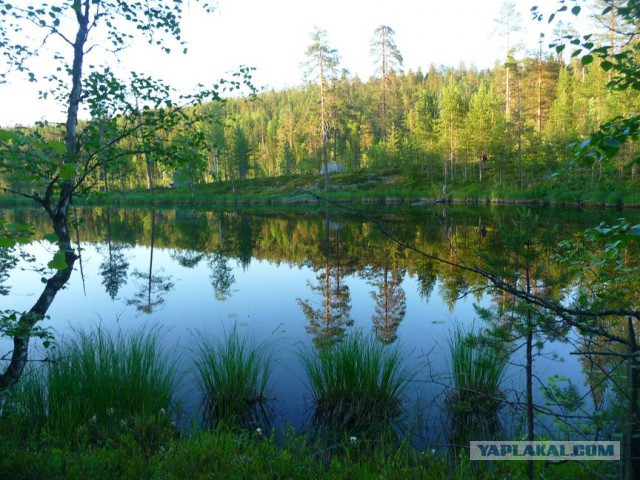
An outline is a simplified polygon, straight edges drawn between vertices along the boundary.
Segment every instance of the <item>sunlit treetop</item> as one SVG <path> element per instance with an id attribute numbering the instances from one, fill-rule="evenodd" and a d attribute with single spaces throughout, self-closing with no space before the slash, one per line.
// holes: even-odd
<path id="1" fill-rule="evenodd" d="M 83 56 L 97 49 L 112 54 L 122 51 L 132 44 L 135 39 L 144 38 L 151 44 L 168 53 L 176 46 L 186 52 L 186 45 L 182 38 L 181 21 L 187 4 L 182 0 L 147 0 L 143 1 L 105 0 L 67 0 L 46 2 L 12 2 L 0 1 L 0 51 L 4 60 L 0 73 L 0 81 L 6 81 L 7 74 L 13 70 L 25 72 L 32 82 L 38 80 L 36 73 L 31 69 L 33 61 L 45 52 L 49 55 L 53 52 L 54 59 L 60 62 L 57 71 L 65 70 L 70 71 L 69 56 L 62 52 L 74 52 L 81 47 Z M 196 0 L 208 12 L 213 12 L 216 1 Z M 54 73 L 50 79 L 57 78 Z"/>

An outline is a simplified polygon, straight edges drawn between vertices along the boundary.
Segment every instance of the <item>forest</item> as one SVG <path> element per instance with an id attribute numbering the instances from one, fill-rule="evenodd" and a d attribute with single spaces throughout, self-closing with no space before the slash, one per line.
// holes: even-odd
<path id="1" fill-rule="evenodd" d="M 243 67 L 217 84 L 183 95 L 160 80 L 133 71 L 127 79 L 93 60 L 94 44 L 110 51 L 123 51 L 142 33 L 165 54 L 185 45 L 181 24 L 187 2 L 159 0 L 77 0 L 23 5 L 0 2 L 0 52 L 9 71 L 0 71 L 0 82 L 15 71 L 45 82 L 66 112 L 66 121 L 0 129 L 0 188 L 11 207 L 0 215 L 1 293 L 7 296 L 22 273 L 29 272 L 27 307 L 0 310 L 0 332 L 9 338 L 0 379 L 0 427 L 12 478 L 86 478 L 106 467 L 118 470 L 107 478 L 175 478 L 151 472 L 175 449 L 185 447 L 177 477 L 212 454 L 206 443 L 183 443 L 172 413 L 176 370 L 163 368 L 153 332 L 133 334 L 130 344 L 99 331 L 62 344 L 46 327 L 58 295 L 86 296 L 83 258 L 93 247 L 102 261 L 94 278 L 113 302 L 123 290 L 136 247 L 148 245 L 148 261 L 130 271 L 134 293 L 124 303 L 145 314 L 157 313 L 156 287 L 168 295 L 174 285 L 161 271 L 160 252 L 169 249 L 167 264 L 189 269 L 206 266 L 216 302 L 233 295 L 230 260 L 243 269 L 264 262 L 308 268 L 307 291 L 294 298 L 313 342 L 301 356 L 313 399 L 310 455 L 305 438 L 282 449 L 284 474 L 251 459 L 273 458 L 262 439 L 263 423 L 238 423 L 232 407 L 262 408 L 271 362 L 259 347 L 230 361 L 249 375 L 222 375 L 226 389 L 208 381 L 229 364 L 211 352 L 242 352 L 235 329 L 222 341 L 197 343 L 203 422 L 192 430 L 197 441 L 200 428 L 222 442 L 228 437 L 217 428 L 230 418 L 230 442 L 241 450 L 219 464 L 242 468 L 227 477 L 319 477 L 328 467 L 343 479 L 358 448 L 376 476 L 414 467 L 425 478 L 484 478 L 484 467 L 466 466 L 466 434 L 498 434 L 502 376 L 508 362 L 517 362 L 524 385 L 516 393 L 519 438 L 532 442 L 548 436 L 538 419 L 551 415 L 558 428 L 549 435 L 612 440 L 620 446 L 622 462 L 596 465 L 568 464 L 555 478 L 640 477 L 640 355 L 637 246 L 640 225 L 600 210 L 590 210 L 577 231 L 566 229 L 577 210 L 548 210 L 541 224 L 529 208 L 510 216 L 476 213 L 466 218 L 422 200 L 406 208 L 336 204 L 331 196 L 346 179 L 385 185 L 399 171 L 409 189 L 426 185 L 443 196 L 460 185 L 509 191 L 567 189 L 637 192 L 640 75 L 637 34 L 640 6 L 636 0 L 558 0 L 554 14 L 531 9 L 534 20 L 557 26 L 554 38 L 542 38 L 533 50 L 523 50 L 512 41 L 518 23 L 514 2 L 506 2 L 498 20 L 504 56 L 491 68 L 430 66 L 426 71 L 405 69 L 393 28 L 383 24 L 372 32 L 371 52 L 376 74 L 365 80 L 351 75 L 321 27 L 310 33 L 304 84 L 280 91 L 255 89 L 251 67 Z M 439 462 L 402 439 L 394 423 L 401 413 L 403 386 L 413 378 L 399 369 L 398 332 L 407 325 L 404 281 L 416 279 L 420 298 L 437 289 L 448 308 L 463 297 L 490 300 L 472 310 L 485 325 L 479 333 L 454 331 L 449 339 L 451 394 L 446 397 L 451 435 Z M 205 204 L 201 213 L 180 195 L 220 183 L 241 194 L 248 183 L 297 185 L 293 177 L 312 178 L 315 205 L 294 205 L 280 217 L 253 217 L 245 211 Z M 137 354 L 141 342 L 160 365 L 160 381 L 143 386 L 140 397 L 163 400 L 150 406 L 135 400 L 117 412 L 112 403 L 125 384 L 137 389 L 147 370 L 144 355 L 138 355 L 138 368 L 122 368 L 106 382 L 90 371 L 99 351 L 113 352 L 99 364 L 130 358 L 114 345 Z M 551 341 L 570 342 L 584 369 L 586 393 L 560 385 L 563 368 L 545 379 L 537 375 L 539 351 Z M 376 305 L 370 323 L 377 341 L 342 335 L 351 321 L 347 276 L 357 272 L 368 279 L 367 294 Z M 487 478 L 546 478 L 548 466 L 527 464 L 487 467 Z M 38 46 L 55 42 L 60 51 L 50 72 L 43 74 L 33 65 L 44 52 Z M 596 12 L 591 33 L 580 34 L 558 20 L 588 16 L 591 6 Z M 90 390 L 97 393 L 92 410 L 79 410 L 72 428 L 67 408 L 71 391 L 82 407 Z M 124 191 L 152 199 L 153 210 L 113 209 L 113 205 L 133 206 Z M 256 275 L 266 294 L 261 311 L 273 304 L 274 277 Z M 81 379 L 72 352 L 89 361 L 91 383 Z M 98 193 L 99 206 L 83 215 L 82 198 Z M 253 377 L 243 399 L 230 381 Z M 18 197 L 37 205 L 39 214 L 10 203 Z M 75 476 L 67 475 L 80 463 L 66 458 L 87 453 L 86 462 Z M 174 316 L 183 322 L 195 314 L 191 304 Z M 431 225 L 416 214 L 433 208 L 435 223 Z M 174 199 L 156 211 L 159 192 Z M 216 2 L 193 0 L 211 14 Z M 42 360 L 31 355 L 39 343 L 48 356 Z M 49 375 L 71 358 L 64 376 Z M 289 220 L 288 213 L 299 214 L 300 224 Z M 536 390 L 550 395 L 539 403 Z M 138 452 L 135 463 L 124 452 Z M 31 376 L 33 363 L 43 367 Z"/>
<path id="2" fill-rule="evenodd" d="M 509 29 L 515 30 L 515 4 L 506 3 L 501 16 L 513 19 L 502 23 L 506 57 L 491 68 L 430 66 L 427 71 L 404 71 L 402 56 L 390 26 L 380 26 L 371 37 L 371 58 L 378 74 L 365 80 L 349 75 L 348 66 L 339 64 L 339 52 L 328 44 L 327 32 L 320 29 L 311 32 L 304 83 L 294 89 L 257 91 L 251 83 L 251 68 L 243 69 L 229 86 L 230 96 L 215 95 L 213 102 L 199 99 L 186 109 L 161 101 L 171 93 L 169 87 L 137 75 L 128 86 L 117 82 L 109 71 L 104 78 L 93 73 L 84 80 L 83 90 L 90 93 L 90 120 L 79 122 L 79 146 L 93 162 L 107 155 L 110 159 L 89 170 L 87 185 L 105 191 L 189 185 L 301 174 L 319 174 L 330 161 L 338 171 L 377 172 L 394 169 L 410 172 L 444 188 L 453 183 L 508 185 L 519 189 L 559 181 L 581 185 L 598 184 L 611 189 L 637 182 L 636 144 L 631 141 L 618 150 L 614 162 L 575 161 L 574 146 L 606 122 L 632 114 L 640 105 L 640 96 L 635 88 L 610 88 L 614 74 L 606 57 L 580 57 L 581 48 L 572 44 L 549 48 L 550 39 L 541 39 L 536 52 L 517 50 L 508 45 Z M 621 49 L 633 25 L 614 8 L 596 23 L 600 28 L 589 41 L 593 48 L 603 41 Z M 49 124 L 13 131 L 41 141 L 30 143 L 35 155 L 45 155 L 53 147 L 45 142 L 61 138 L 64 126 Z M 34 177 L 15 170 L 2 173 L 6 191 L 18 191 Z"/>

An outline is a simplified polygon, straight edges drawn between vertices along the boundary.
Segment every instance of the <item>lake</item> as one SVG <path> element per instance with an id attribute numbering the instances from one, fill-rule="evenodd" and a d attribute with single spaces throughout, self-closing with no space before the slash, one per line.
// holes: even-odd
<path id="1" fill-rule="evenodd" d="M 182 373 L 180 400 L 186 419 L 201 403 L 191 375 L 194 346 L 201 336 L 223 336 L 234 327 L 274 346 L 278 362 L 270 382 L 274 425 L 290 424 L 299 429 L 308 424 L 312 405 L 307 382 L 299 357 L 301 347 L 339 340 L 346 333 L 358 330 L 375 335 L 384 345 L 398 345 L 415 376 L 405 404 L 425 438 L 440 439 L 449 424 L 442 412 L 451 380 L 448 341 L 456 326 L 478 329 L 484 325 L 474 306 L 492 308 L 508 299 L 502 294 L 490 291 L 484 278 L 427 258 L 403 244 L 454 262 L 488 266 L 508 263 L 524 246 L 507 242 L 505 233 L 525 225 L 538 248 L 536 260 L 551 277 L 563 270 L 550 259 L 559 241 L 577 236 L 587 228 L 624 216 L 637 223 L 639 212 L 427 205 L 410 207 L 373 206 L 324 209 L 315 205 L 282 211 L 158 209 L 113 209 L 101 207 L 73 211 L 78 227 L 72 236 L 82 251 L 68 286 L 58 294 L 43 325 L 62 338 L 76 329 L 107 328 L 129 329 L 145 325 L 162 325 L 168 354 L 179 356 Z M 0 272 L 0 309 L 28 310 L 40 294 L 42 273 L 36 269 L 47 264 L 56 248 L 43 239 L 22 247 L 21 251 L 36 261 L 3 262 Z M 585 375 L 570 343 L 543 341 L 533 371 L 542 380 L 554 375 L 566 376 L 584 391 Z M 503 388 L 511 399 L 522 398 L 524 390 L 523 348 L 513 353 Z M 45 216 L 35 209 L 1 210 L 7 220 L 34 225 L 39 239 L 51 230 Z M 510 428 L 519 429 L 519 408 L 510 409 Z M 34 341 L 32 360 L 47 356 L 42 346 Z M 6 338 L 0 345 L 5 355 L 11 345 Z M 553 287 L 570 289 L 572 279 Z"/>

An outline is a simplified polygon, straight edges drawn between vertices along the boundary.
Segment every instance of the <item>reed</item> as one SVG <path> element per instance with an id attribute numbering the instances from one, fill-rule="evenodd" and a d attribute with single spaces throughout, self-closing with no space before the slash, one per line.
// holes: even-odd
<path id="1" fill-rule="evenodd" d="M 453 379 L 452 390 L 448 397 L 448 406 L 453 421 L 451 436 L 452 444 L 465 443 L 467 437 L 475 435 L 491 435 L 501 428 L 498 413 L 502 406 L 504 398 L 501 389 L 501 385 L 508 363 L 508 358 L 504 346 L 484 339 L 472 329 L 467 331 L 457 326 L 449 340 L 450 365 Z"/>
<path id="2" fill-rule="evenodd" d="M 245 428 L 260 428 L 268 426 L 269 417 L 267 408 L 268 404 L 267 388 L 269 379 L 274 366 L 273 349 L 268 343 L 258 343 L 247 335 L 241 335 L 235 327 L 221 339 L 203 339 L 198 346 L 197 379 L 203 398 L 204 424 L 212 428 L 221 424 L 239 426 Z"/>
<path id="3" fill-rule="evenodd" d="M 384 346 L 371 335 L 365 335 L 360 331 L 348 335 L 339 342 L 316 349 L 308 347 L 302 351 L 301 356 L 308 378 L 313 399 L 315 403 L 314 422 L 319 426 L 335 432 L 344 432 L 352 434 L 375 434 L 389 429 L 402 413 L 401 400 L 407 388 L 411 377 L 404 367 L 400 351 L 397 346 Z"/>
<path id="4" fill-rule="evenodd" d="M 170 424 L 176 385 L 176 364 L 168 359 L 161 351 L 160 344 L 162 333 L 159 328 L 143 328 L 127 333 L 119 331 L 113 334 L 99 327 L 94 332 L 76 331 L 73 337 L 63 341 L 52 349 L 50 360 L 38 369 L 32 369 L 24 378 L 17 396 L 20 400 L 17 412 L 24 426 L 34 432 L 45 432 L 63 440 L 75 442 L 85 440 L 98 441 L 114 435 L 114 430 L 135 431 L 143 436 L 149 433 L 149 429 L 161 423 L 165 426 Z"/>

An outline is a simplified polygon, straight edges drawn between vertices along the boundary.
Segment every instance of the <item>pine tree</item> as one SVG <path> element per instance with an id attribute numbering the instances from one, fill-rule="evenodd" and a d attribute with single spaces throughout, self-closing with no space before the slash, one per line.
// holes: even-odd
<path id="1" fill-rule="evenodd" d="M 520 15 L 513 0 L 505 0 L 500 9 L 500 16 L 495 21 L 498 25 L 498 32 L 504 38 L 506 47 L 505 66 L 505 118 L 510 121 L 512 110 L 512 72 L 515 65 L 515 58 L 514 60 L 515 49 L 514 34 L 521 30 L 520 20 Z"/>
<path id="2" fill-rule="evenodd" d="M 389 126 L 388 123 L 389 103 L 392 87 L 397 75 L 402 72 L 403 62 L 403 58 L 394 40 L 395 31 L 389 26 L 381 25 L 375 31 L 371 43 L 371 54 L 374 58 L 376 69 L 376 74 L 380 75 L 381 124 L 382 128 L 382 138 L 386 140 Z"/>
<path id="3" fill-rule="evenodd" d="M 447 183 L 447 179 L 453 180 L 455 176 L 455 171 L 456 159 L 459 152 L 460 134 L 466 109 L 465 102 L 461 92 L 459 83 L 455 81 L 454 77 L 450 76 L 442 92 L 440 100 L 440 118 L 438 124 L 438 128 L 440 139 L 444 154 L 443 165 L 444 182 Z"/>
<path id="4" fill-rule="evenodd" d="M 311 81 L 315 81 L 319 88 L 319 93 L 320 127 L 322 140 L 323 166 L 325 182 L 325 190 L 329 189 L 329 175 L 327 146 L 331 129 L 330 118 L 330 111 L 332 99 L 332 83 L 336 78 L 339 61 L 337 50 L 330 47 L 327 38 L 327 31 L 316 28 L 311 35 L 311 43 L 307 49 L 306 53 L 308 60 L 306 64 L 307 68 L 307 76 Z"/>

